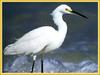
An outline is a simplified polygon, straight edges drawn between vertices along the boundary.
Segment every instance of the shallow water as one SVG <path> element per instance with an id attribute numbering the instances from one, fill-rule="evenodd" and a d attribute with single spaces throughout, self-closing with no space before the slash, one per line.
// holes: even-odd
<path id="1" fill-rule="evenodd" d="M 94 45 L 92 44 L 96 42 L 92 42 L 91 44 L 88 42 L 76 42 L 76 44 L 72 44 L 69 48 L 63 49 L 60 48 L 60 49 L 53 51 L 49 53 L 45 54 L 44 59 L 44 72 L 49 72 L 47 73 L 56 72 L 97 72 L 98 67 L 97 62 L 97 53 L 93 51 L 97 48 L 96 47 L 92 48 L 88 45 Z M 4 72 L 29 72 L 31 71 L 32 63 L 32 58 L 29 56 L 16 56 L 12 58 L 13 61 L 5 62 L 4 67 Z M 35 63 L 34 72 L 41 72 L 41 62 L 40 57 L 42 56 L 38 56 L 36 61 Z M 77 46 L 80 45 L 80 49 L 77 49 L 76 45 Z M 7 59 L 5 59 L 5 61 L 9 60 Z M 9 58 L 11 57 L 10 55 Z M 86 44 L 86 48 L 85 46 Z"/>

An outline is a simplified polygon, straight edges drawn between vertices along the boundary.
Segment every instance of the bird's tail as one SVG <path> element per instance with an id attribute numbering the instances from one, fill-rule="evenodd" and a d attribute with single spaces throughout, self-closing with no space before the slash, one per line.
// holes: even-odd
<path id="1" fill-rule="evenodd" d="M 13 49 L 13 44 L 9 44 L 11 45 L 6 46 L 4 50 L 4 55 L 11 55 L 15 53 L 12 51 Z M 13 52 L 13 53 L 12 54 L 12 52 Z"/>

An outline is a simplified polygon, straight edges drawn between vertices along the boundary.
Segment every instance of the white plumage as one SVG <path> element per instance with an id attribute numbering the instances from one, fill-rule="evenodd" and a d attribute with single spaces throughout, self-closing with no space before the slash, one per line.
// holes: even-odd
<path id="1" fill-rule="evenodd" d="M 61 46 L 63 42 L 67 31 L 67 27 L 65 22 L 63 21 L 62 16 L 65 10 L 65 8 L 68 9 L 65 7 L 69 7 L 66 5 L 61 5 L 55 9 L 52 13 L 53 18 L 54 22 L 58 27 L 58 31 L 53 28 L 54 27 L 48 26 L 40 27 L 31 31 L 27 33 L 14 43 L 10 45 L 9 45 L 5 48 L 4 53 L 6 55 L 22 54 L 24 53 L 27 54 L 32 54 L 30 53 L 36 54 L 42 51 L 43 50 L 44 52 L 48 52 L 57 48 Z"/>
<path id="2" fill-rule="evenodd" d="M 57 32 L 54 28 L 47 26 L 44 27 L 41 27 L 31 31 L 30 32 L 26 34 L 13 44 L 7 46 L 4 51 L 5 53 L 5 54 L 9 55 L 18 54 L 22 54 L 23 53 L 28 54 L 32 53 L 35 54 L 39 52 L 45 47 L 51 43 L 52 43 L 53 39 L 57 39 L 56 38 L 55 36 L 58 36 L 54 34 L 57 34 Z"/>
<path id="3" fill-rule="evenodd" d="M 53 20 L 55 24 L 56 25 L 58 26 L 58 30 L 56 30 L 52 27 L 50 26 L 46 26 L 40 27 L 31 31 L 27 33 L 19 39 L 14 43 L 7 46 L 4 50 L 4 54 L 7 55 L 22 54 L 23 54 L 23 53 L 27 55 L 28 54 L 33 54 L 33 55 L 37 54 L 41 52 L 45 52 L 44 53 L 57 49 L 55 48 L 59 48 L 62 44 L 65 38 L 67 31 L 67 25 L 64 21 L 63 18 L 63 14 L 70 14 L 75 13 L 86 18 L 85 16 L 81 15 L 81 14 L 74 11 L 73 13 L 72 9 L 67 5 L 63 4 L 59 6 L 51 13 L 51 14 L 53 18 Z"/>

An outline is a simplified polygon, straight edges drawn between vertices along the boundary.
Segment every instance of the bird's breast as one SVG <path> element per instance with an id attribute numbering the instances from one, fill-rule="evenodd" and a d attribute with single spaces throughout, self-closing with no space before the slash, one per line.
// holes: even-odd
<path id="1" fill-rule="evenodd" d="M 60 47 L 62 44 L 64 40 L 64 37 L 61 37 L 57 36 L 49 39 L 51 39 L 51 42 L 46 46 L 45 51 L 46 52 L 48 52 L 56 49 Z"/>

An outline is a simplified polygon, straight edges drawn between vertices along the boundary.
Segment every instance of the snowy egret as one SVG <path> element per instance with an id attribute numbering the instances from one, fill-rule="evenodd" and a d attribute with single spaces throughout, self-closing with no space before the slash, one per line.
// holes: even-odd
<path id="1" fill-rule="evenodd" d="M 33 60 L 32 71 L 33 73 L 33 68 L 35 60 L 36 60 L 36 56 L 39 54 L 43 54 L 56 49 L 60 47 L 62 44 L 65 38 L 67 31 L 67 25 L 64 21 L 63 18 L 63 14 L 76 14 L 81 16 L 85 18 L 87 18 L 87 17 L 77 12 L 72 10 L 70 6 L 69 8 L 69 6 L 65 4 L 62 4 L 60 5 L 55 9 L 54 10 L 51 14 L 53 18 L 54 23 L 57 25 L 58 29 L 59 30 L 56 30 L 52 27 L 50 26 L 46 26 L 40 27 L 31 31 L 27 33 L 19 39 L 14 43 L 7 46 L 4 50 L 4 54 L 6 55 L 10 55 L 23 54 L 27 55 L 32 54 L 33 56 Z"/>

